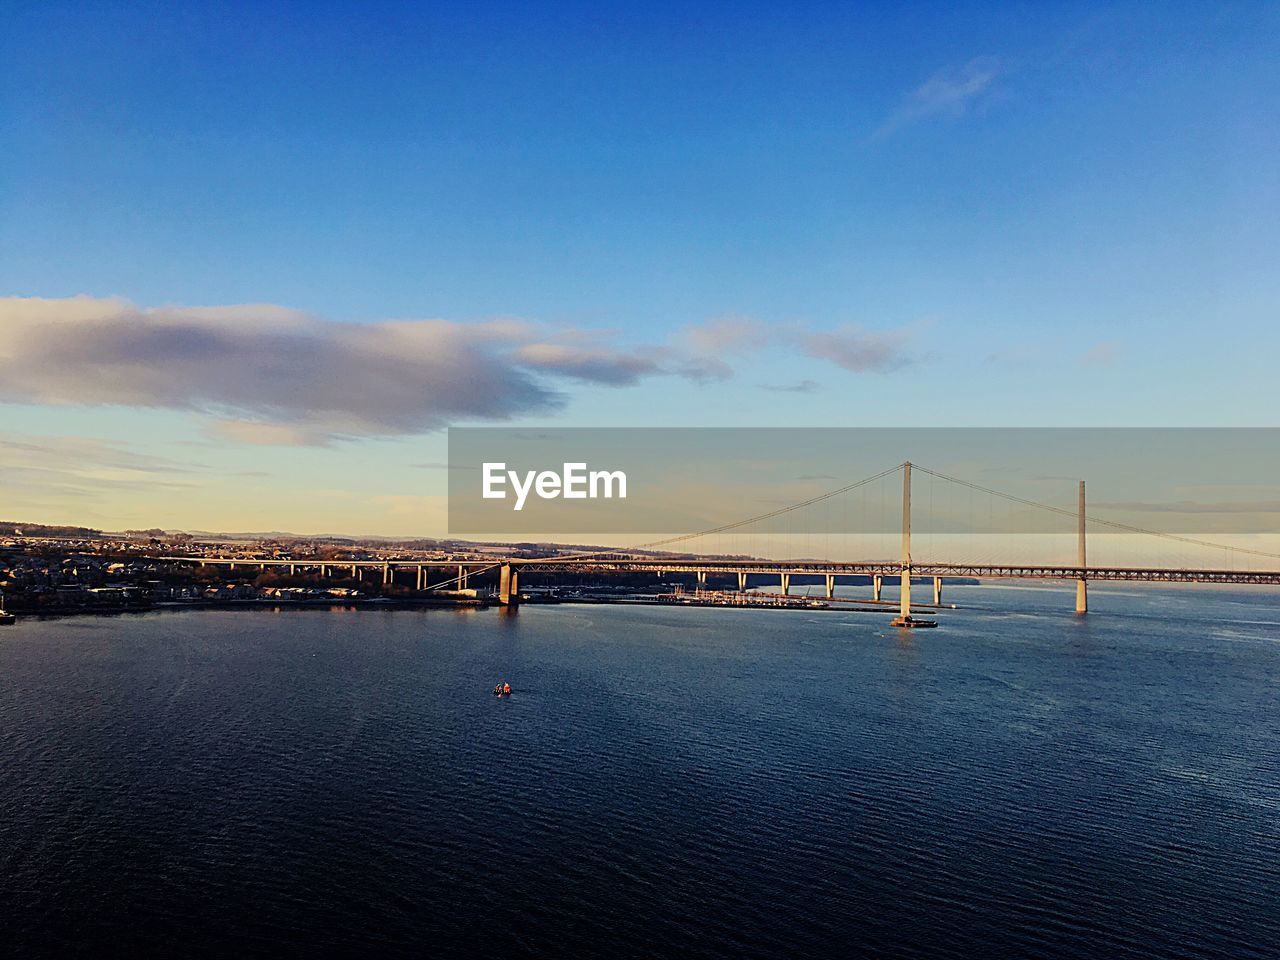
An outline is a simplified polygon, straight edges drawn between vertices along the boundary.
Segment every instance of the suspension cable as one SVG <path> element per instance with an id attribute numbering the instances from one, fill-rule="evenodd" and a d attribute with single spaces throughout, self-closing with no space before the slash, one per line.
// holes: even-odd
<path id="1" fill-rule="evenodd" d="M 1273 559 L 1280 559 L 1280 554 L 1240 547 L 1142 528 L 1116 521 L 1086 515 L 1085 521 L 1130 533 L 1135 533 L 1198 546 L 1243 553 Z M 1006 493 L 936 471 L 912 462 L 913 468 L 941 479 L 968 487 L 978 491 L 1024 505 L 1038 508 L 1077 520 L 1078 512 Z"/>

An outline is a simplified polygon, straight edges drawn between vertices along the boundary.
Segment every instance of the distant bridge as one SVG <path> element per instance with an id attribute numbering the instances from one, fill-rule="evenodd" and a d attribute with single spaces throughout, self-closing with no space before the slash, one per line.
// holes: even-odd
<path id="1" fill-rule="evenodd" d="M 911 555 L 911 462 L 870 479 L 902 471 L 902 558 L 876 561 L 780 560 L 661 556 L 647 549 L 737 528 L 762 518 L 753 518 L 697 534 L 692 534 L 629 550 L 537 558 L 513 558 L 327 560 L 320 559 L 171 556 L 158 558 L 172 563 L 259 568 L 318 569 L 322 578 L 341 570 L 358 579 L 368 569 L 380 574 L 383 585 L 394 583 L 397 571 L 413 571 L 417 590 L 467 587 L 471 576 L 498 570 L 498 599 L 503 605 L 518 603 L 520 576 L 541 573 L 601 573 L 650 572 L 661 576 L 672 573 L 694 575 L 701 587 L 711 575 L 736 577 L 738 591 L 746 591 L 749 577 L 776 577 L 782 594 L 789 594 L 792 576 L 822 576 L 827 598 L 833 599 L 838 580 L 851 577 L 870 579 L 873 599 L 879 602 L 885 577 L 899 581 L 899 616 L 910 625 L 912 579 L 932 579 L 934 606 L 941 603 L 943 581 L 960 578 L 1074 581 L 1077 586 L 1076 613 L 1087 613 L 1087 581 L 1108 581 L 1280 585 L 1280 570 L 1245 570 L 1175 566 L 1090 566 L 1086 560 L 1085 482 L 1079 482 L 1077 511 L 1072 512 L 968 484 L 986 493 L 1072 517 L 1076 521 L 1077 562 L 1069 565 L 919 562 Z M 1146 531 L 1103 520 L 1107 526 L 1191 544 L 1231 550 L 1238 549 L 1155 531 Z M 765 515 L 765 519 L 830 498 L 830 493 Z M 431 570 L 444 570 L 454 574 L 441 582 L 429 583 Z M 1245 549 L 1241 551 L 1280 560 L 1280 556 Z M 927 471 L 931 476 L 963 484 L 953 478 Z M 861 481 L 834 493 L 851 490 L 869 481 Z"/>
<path id="2" fill-rule="evenodd" d="M 499 570 L 499 600 L 505 604 L 518 602 L 521 575 L 545 573 L 639 573 L 695 575 L 700 586 L 712 576 L 736 576 L 738 591 L 746 591 L 749 577 L 775 577 L 782 594 L 790 594 L 792 576 L 823 576 L 826 598 L 835 599 L 835 586 L 844 578 L 870 579 L 873 600 L 880 601 L 885 578 L 902 580 L 903 567 L 900 561 L 788 561 L 697 559 L 666 559 L 619 554 L 582 557 L 508 558 L 489 560 L 367 560 L 347 561 L 299 559 L 190 556 L 164 556 L 155 559 L 175 564 L 224 567 L 228 569 L 285 569 L 292 575 L 304 570 L 316 570 L 322 578 L 344 573 L 355 579 L 370 571 L 385 585 L 395 582 L 397 573 L 413 573 L 416 590 L 449 586 L 467 589 L 471 575 Z M 943 581 L 962 578 L 1072 581 L 1114 581 L 1269 585 L 1280 586 L 1280 571 L 1144 567 L 982 564 L 978 563 L 927 563 L 911 563 L 910 574 L 913 580 L 933 579 L 933 605 L 941 604 Z M 429 584 L 431 570 L 455 574 L 440 583 Z"/>

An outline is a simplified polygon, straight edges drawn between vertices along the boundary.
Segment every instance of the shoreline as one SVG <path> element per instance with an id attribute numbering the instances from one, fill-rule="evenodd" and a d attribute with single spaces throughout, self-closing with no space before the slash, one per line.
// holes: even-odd
<path id="1" fill-rule="evenodd" d="M 811 605 L 804 603 L 755 603 L 731 604 L 692 600 L 673 601 L 643 596 L 627 597 L 529 598 L 512 607 L 502 608 L 495 599 L 424 598 L 401 599 L 378 598 L 355 600 L 327 599 L 288 601 L 261 599 L 227 600 L 165 601 L 144 605 L 28 610 L 8 610 L 20 621 L 27 619 L 45 620 L 87 616 L 114 616 L 190 610 L 227 610 L 269 612 L 292 610 L 409 610 L 413 609 L 476 610 L 494 607 L 510 610 L 525 606 L 591 605 L 647 606 L 677 609 L 691 607 L 737 610 L 755 610 L 818 613 L 854 613 L 885 614 L 896 613 L 898 604 L 867 605 L 867 601 L 840 601 Z M 920 608 L 932 611 L 958 609 L 956 605 L 936 606 L 921 603 Z"/>

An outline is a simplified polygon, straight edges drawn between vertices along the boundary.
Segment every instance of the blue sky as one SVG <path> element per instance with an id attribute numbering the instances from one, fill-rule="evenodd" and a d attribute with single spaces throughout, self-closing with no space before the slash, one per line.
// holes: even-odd
<path id="1" fill-rule="evenodd" d="M 860 5 L 19 4 L 8 6 L 0 36 L 0 296 L 102 301 L 80 320 L 97 357 L 143 327 L 136 364 L 89 360 L 42 332 L 60 313 L 0 312 L 0 402 L 11 462 L 26 471 L 4 516 L 117 525 L 278 527 L 438 533 L 443 478 L 414 464 L 442 460 L 441 426 L 510 415 L 561 425 L 1270 425 L 1276 404 L 1280 123 L 1280 7 L 1263 4 Z M 440 335 L 483 374 L 528 379 L 520 389 L 445 411 L 438 364 L 390 373 L 395 346 L 353 372 L 386 384 L 376 410 L 361 400 L 310 418 L 280 392 L 339 369 L 352 325 L 441 320 Z M 222 372 L 200 381 L 202 337 L 289 338 L 275 307 L 310 317 L 297 337 L 325 342 L 323 366 L 297 348 L 250 375 L 279 381 L 276 394 Z M 85 473 L 86 445 L 153 458 L 158 472 L 105 494 Z M 141 366 L 186 371 L 178 383 L 150 383 Z M 377 480 L 354 482 L 352 465 L 372 468 Z M 519 356 L 493 358 L 505 336 Z M 261 317 L 238 304 L 274 305 Z"/>

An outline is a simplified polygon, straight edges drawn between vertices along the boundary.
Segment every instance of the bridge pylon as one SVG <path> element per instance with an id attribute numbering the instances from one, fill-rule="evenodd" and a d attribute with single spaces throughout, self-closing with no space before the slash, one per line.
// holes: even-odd
<path id="1" fill-rule="evenodd" d="M 911 465 L 909 461 L 903 464 L 902 544 L 901 584 L 900 591 L 900 618 L 909 621 L 911 616 Z"/>
<path id="2" fill-rule="evenodd" d="M 1086 614 L 1088 610 L 1087 593 L 1087 580 L 1083 574 L 1087 566 L 1086 551 L 1086 504 L 1085 481 L 1080 479 L 1078 491 L 1078 565 L 1082 575 L 1076 580 L 1076 607 L 1075 611 L 1078 616 Z"/>
<path id="3" fill-rule="evenodd" d="M 927 620 L 915 620 L 911 614 L 911 578 L 912 572 L 911 549 L 911 464 L 908 460 L 902 465 L 903 473 L 902 546 L 900 605 L 900 615 L 891 621 L 891 625 L 901 627 L 936 626 L 936 622 Z"/>

